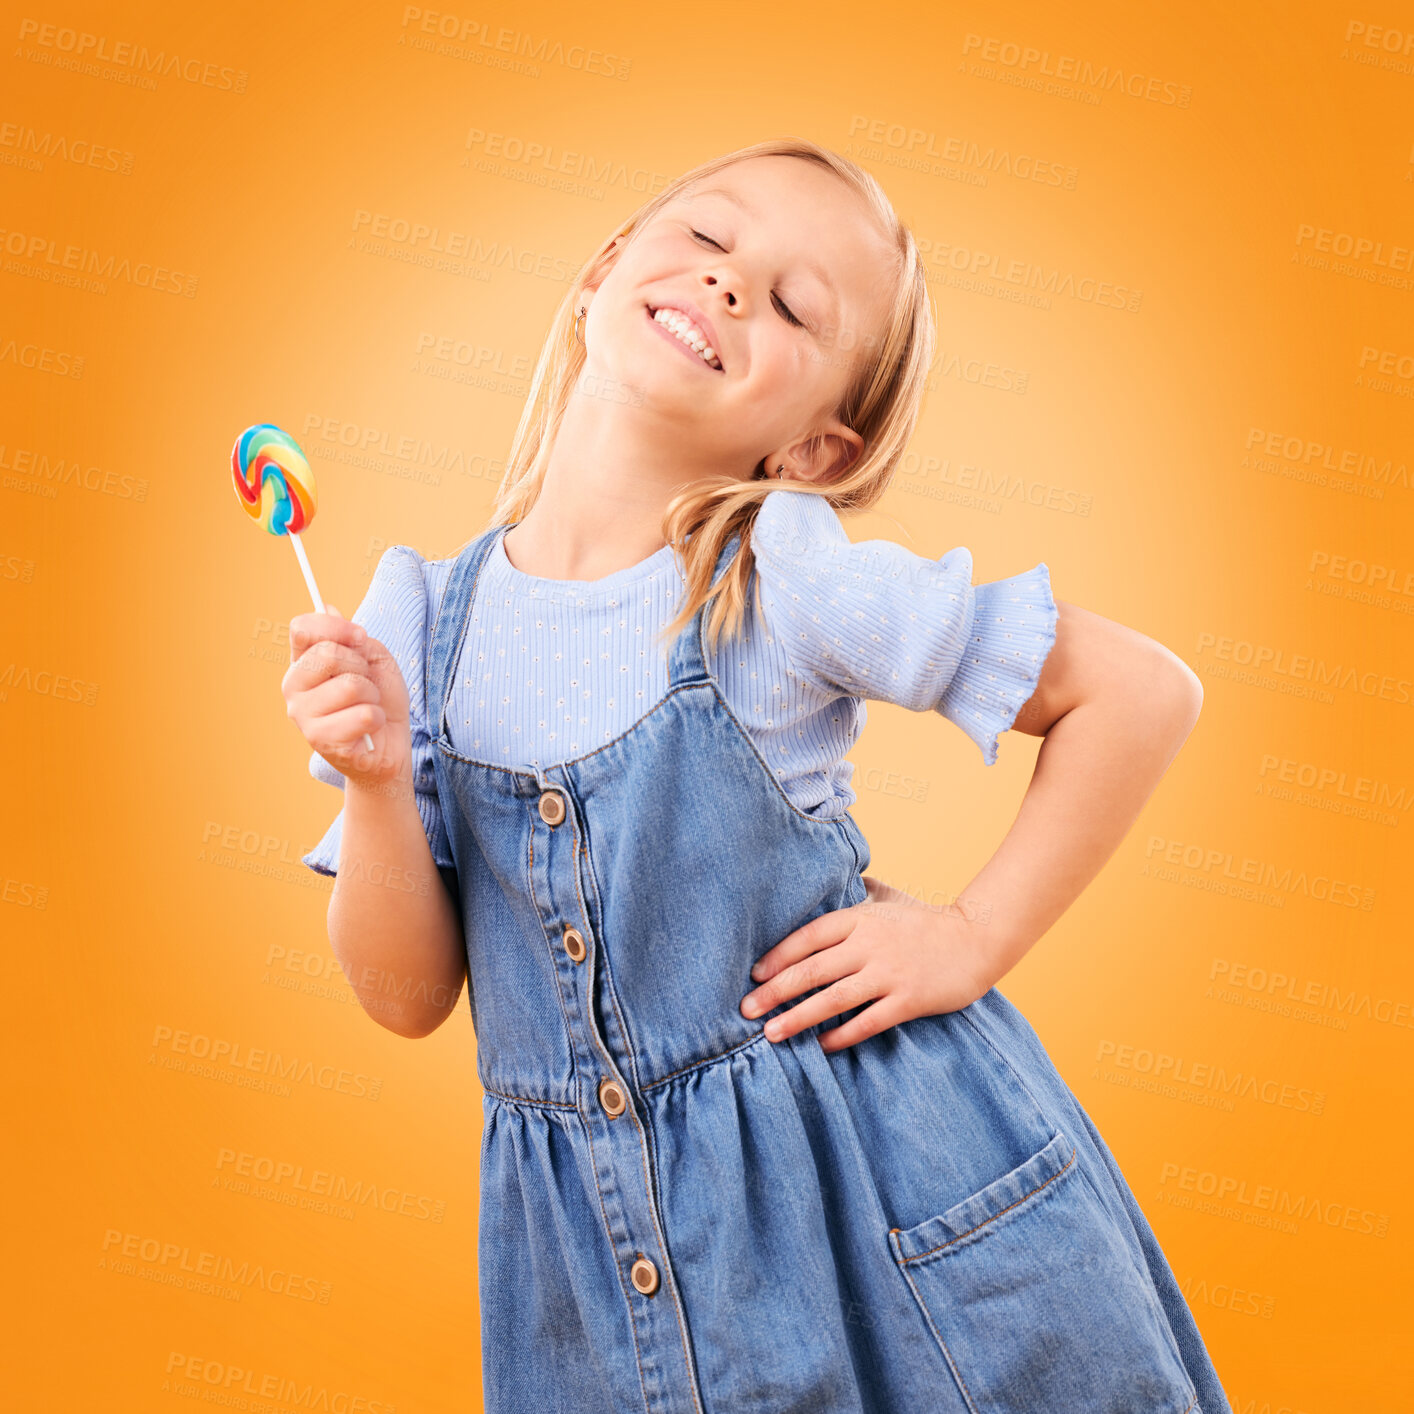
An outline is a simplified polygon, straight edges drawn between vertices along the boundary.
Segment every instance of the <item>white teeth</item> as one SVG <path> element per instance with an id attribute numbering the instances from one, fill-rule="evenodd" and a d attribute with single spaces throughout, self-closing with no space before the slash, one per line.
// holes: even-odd
<path id="1" fill-rule="evenodd" d="M 671 332 L 682 342 L 690 347 L 711 366 L 720 369 L 720 363 L 711 347 L 692 323 L 676 311 L 664 308 L 654 312 L 653 319 Z"/>

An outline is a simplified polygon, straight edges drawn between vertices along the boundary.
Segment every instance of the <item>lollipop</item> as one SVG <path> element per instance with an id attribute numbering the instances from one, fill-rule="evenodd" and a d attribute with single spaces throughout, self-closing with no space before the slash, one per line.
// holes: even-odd
<path id="1" fill-rule="evenodd" d="M 241 432 L 232 449 L 231 463 L 235 492 L 248 516 L 270 533 L 290 539 L 317 612 L 327 612 L 299 535 L 312 521 L 318 506 L 314 474 L 295 439 L 273 424 L 256 424 Z M 364 733 L 364 744 L 371 753 L 375 748 L 370 734 Z"/>

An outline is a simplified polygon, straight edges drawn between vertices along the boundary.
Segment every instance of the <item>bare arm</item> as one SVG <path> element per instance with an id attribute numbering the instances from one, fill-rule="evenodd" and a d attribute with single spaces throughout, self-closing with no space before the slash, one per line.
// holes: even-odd
<path id="1" fill-rule="evenodd" d="M 773 1041 L 868 1002 L 853 1018 L 820 1034 L 821 1049 L 834 1052 L 917 1016 L 954 1011 L 979 999 L 1004 976 L 1080 894 L 1117 848 L 1195 725 L 1202 701 L 1201 683 L 1182 661 L 1153 639 L 1074 605 L 1057 601 L 1057 633 L 1033 693 L 1012 724 L 1015 729 L 1046 737 L 1017 817 L 994 855 L 963 891 L 959 905 L 931 906 L 866 874 L 866 901 L 819 915 L 767 950 L 751 973 L 756 986 L 741 1002 L 744 1017 L 763 1015 L 803 991 L 824 987 L 770 1022 L 765 1033 Z"/>
<path id="2" fill-rule="evenodd" d="M 454 1011 L 467 973 L 461 922 L 431 853 L 409 782 L 367 786 L 347 779 L 338 873 L 328 912 L 328 929 L 332 948 L 367 1014 L 386 1028 L 408 1038 L 421 1038 L 433 1032 Z"/>
<path id="3" fill-rule="evenodd" d="M 329 937 L 334 951 L 363 1008 L 382 1026 L 402 1036 L 419 1039 L 435 1030 L 455 1008 L 467 970 L 461 921 L 431 852 L 413 792 L 408 694 L 399 666 L 385 646 L 331 608 L 330 613 L 298 615 L 291 622 L 292 662 L 282 684 L 289 717 L 296 722 L 309 744 L 345 777 L 344 817 L 336 882 L 328 912 Z M 361 745 L 366 731 L 376 748 L 369 754 Z"/>
<path id="4" fill-rule="evenodd" d="M 993 984 L 1012 968 L 1085 889 L 1122 842 L 1195 725 L 1203 698 L 1201 682 L 1185 663 L 1156 640 L 1073 604 L 1058 600 L 1057 636 L 1032 696 L 1018 714 L 1013 729 L 1045 737 L 1017 817 L 995 854 L 963 891 L 964 909 L 969 899 L 985 909 L 986 924 L 972 931 L 984 952 L 983 979 Z"/>

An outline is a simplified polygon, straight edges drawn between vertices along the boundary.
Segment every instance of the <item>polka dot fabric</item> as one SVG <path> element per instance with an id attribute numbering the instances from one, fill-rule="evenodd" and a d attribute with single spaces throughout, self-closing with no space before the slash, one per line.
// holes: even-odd
<path id="1" fill-rule="evenodd" d="M 960 546 L 933 561 L 887 539 L 851 542 L 836 512 L 823 497 L 781 490 L 768 496 L 752 529 L 763 609 L 784 643 L 795 674 L 821 691 L 890 702 L 916 711 L 935 710 L 963 729 L 982 751 L 985 765 L 996 764 L 999 737 L 1034 691 L 1044 662 L 1054 642 L 1057 613 L 1046 563 L 1009 579 L 972 585 L 972 553 Z"/>
<path id="2" fill-rule="evenodd" d="M 767 495 L 752 531 L 761 609 L 750 594 L 741 634 L 719 642 L 711 663 L 726 700 L 796 807 L 817 817 L 836 817 L 854 804 L 853 763 L 844 760 L 867 720 L 867 699 L 940 712 L 977 743 L 987 765 L 996 763 L 998 737 L 1032 693 L 1055 634 L 1056 612 L 1045 563 L 1014 578 L 973 586 L 971 553 L 960 546 L 934 562 L 886 539 L 851 543 L 837 514 L 822 497 L 782 489 Z M 474 759 L 512 767 L 545 766 L 592 751 L 642 718 L 668 690 L 667 661 L 656 635 L 678 610 L 683 586 L 671 546 L 598 581 L 556 581 L 524 574 L 511 564 L 498 536 L 482 568 L 449 704 L 449 733 L 455 750 Z M 437 864 L 450 868 L 451 859 L 435 793 L 423 679 L 423 655 L 452 560 L 428 561 L 406 546 L 386 550 L 354 619 L 395 655 L 409 689 L 416 799 Z M 304 862 L 326 874 L 337 869 L 340 816 Z M 344 778 L 313 753 L 310 774 L 340 788 Z"/>

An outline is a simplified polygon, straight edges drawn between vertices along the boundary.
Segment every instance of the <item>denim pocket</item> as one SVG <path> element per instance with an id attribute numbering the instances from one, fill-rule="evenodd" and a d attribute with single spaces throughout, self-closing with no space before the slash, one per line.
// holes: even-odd
<path id="1" fill-rule="evenodd" d="M 1064 1135 L 1059 1132 L 1028 1160 L 942 1213 L 907 1229 L 890 1228 L 889 1239 L 898 1268 L 907 1281 L 973 1414 L 1031 1414 L 1042 1409 L 1078 1414 L 1192 1414 L 1196 1396 L 1146 1274 L 1141 1273 L 1111 1217 L 1078 1169 L 1081 1159 Z"/>

